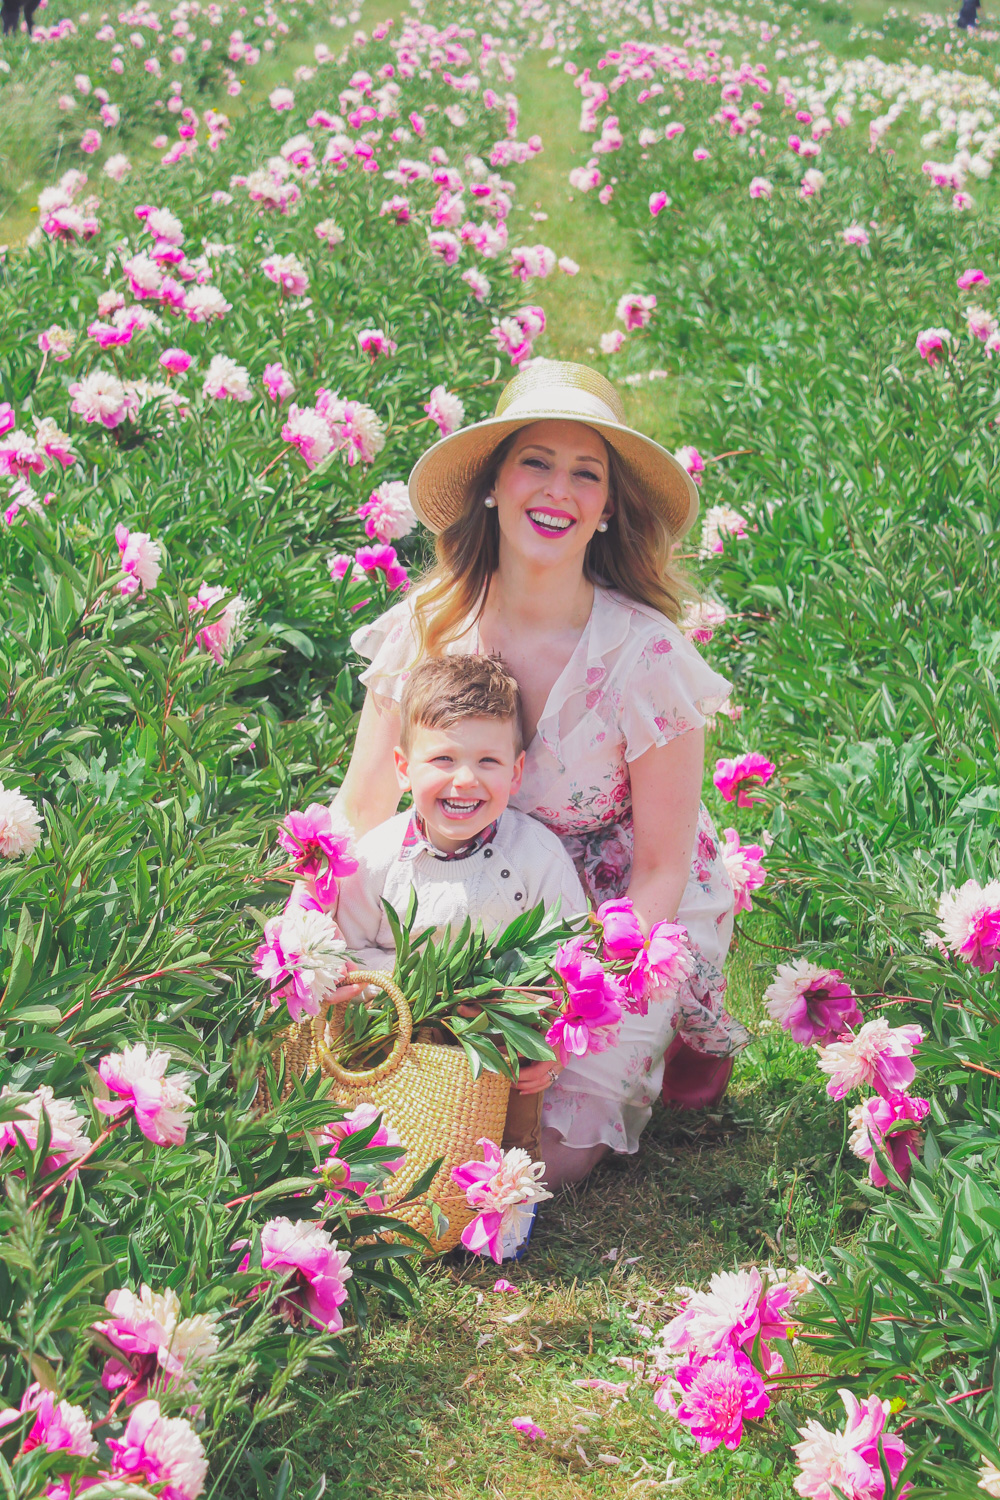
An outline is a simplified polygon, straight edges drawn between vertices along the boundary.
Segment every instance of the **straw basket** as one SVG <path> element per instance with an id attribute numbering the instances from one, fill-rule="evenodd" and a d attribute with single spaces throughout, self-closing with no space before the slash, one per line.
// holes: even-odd
<path id="1" fill-rule="evenodd" d="M 335 1006 L 296 1029 L 298 1036 L 285 1042 L 286 1063 L 297 1071 L 317 1066 L 334 1079 L 333 1098 L 349 1110 L 362 1103 L 374 1103 L 382 1112 L 386 1123 L 396 1131 L 406 1151 L 405 1165 L 391 1179 L 392 1196 L 384 1211 L 406 1223 L 430 1241 L 429 1255 L 442 1255 L 455 1247 L 474 1216 L 461 1189 L 451 1181 L 451 1168 L 482 1154 L 477 1142 L 484 1137 L 500 1142 L 503 1134 L 510 1086 L 507 1077 L 485 1071 L 474 1080 L 462 1048 L 412 1040 L 412 1012 L 402 992 L 389 975 L 378 971 L 351 971 L 350 982 L 374 986 L 389 996 L 398 1017 L 398 1034 L 389 1056 L 379 1065 L 355 1072 L 340 1066 L 330 1049 L 329 1017 Z M 444 1159 L 427 1192 L 449 1221 L 442 1238 L 436 1238 L 429 1208 L 422 1201 L 395 1207 L 419 1175 L 439 1157 Z"/>

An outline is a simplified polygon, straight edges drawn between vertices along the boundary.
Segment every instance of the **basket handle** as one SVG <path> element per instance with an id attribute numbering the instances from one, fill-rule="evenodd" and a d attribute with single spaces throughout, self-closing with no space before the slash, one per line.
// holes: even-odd
<path id="1" fill-rule="evenodd" d="M 404 994 L 387 972 L 372 970 L 353 970 L 345 977 L 345 982 L 372 986 L 384 992 L 393 1003 L 399 1023 L 399 1031 L 389 1056 L 374 1067 L 357 1071 L 348 1070 L 341 1066 L 325 1043 L 321 1034 L 325 1023 L 325 1015 L 317 1016 L 313 1023 L 315 1048 L 323 1069 L 339 1083 L 355 1086 L 373 1084 L 387 1077 L 397 1068 L 410 1044 L 412 1032 L 412 1013 Z"/>

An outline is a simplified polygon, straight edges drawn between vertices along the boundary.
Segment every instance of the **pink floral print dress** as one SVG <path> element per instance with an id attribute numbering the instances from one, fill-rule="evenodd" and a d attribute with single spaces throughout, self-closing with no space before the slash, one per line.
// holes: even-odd
<path id="1" fill-rule="evenodd" d="M 587 893 L 596 904 L 627 891 L 632 865 L 633 829 L 629 764 L 648 750 L 702 725 L 730 693 L 730 684 L 707 665 L 679 628 L 657 611 L 604 588 L 596 588 L 591 616 L 567 665 L 553 687 L 526 756 L 522 785 L 510 805 L 541 820 L 559 836 L 576 864 Z M 720 853 L 719 840 L 707 810 L 702 806 L 688 883 L 676 919 L 687 927 L 696 968 L 672 1002 L 651 1003 L 647 1017 L 626 1016 L 615 1048 L 571 1062 L 546 1093 L 543 1119 L 571 1146 L 582 1148 L 603 1143 L 620 1152 L 634 1152 L 662 1083 L 664 1052 L 677 1033 L 698 1052 L 725 1057 L 745 1044 L 746 1031 L 724 1011 L 724 963 L 733 931 L 733 893 Z M 406 599 L 354 634 L 352 647 L 371 663 L 360 679 L 377 696 L 397 701 L 417 651 L 411 601 Z M 448 650 L 475 653 L 480 647 L 475 625 Z"/>

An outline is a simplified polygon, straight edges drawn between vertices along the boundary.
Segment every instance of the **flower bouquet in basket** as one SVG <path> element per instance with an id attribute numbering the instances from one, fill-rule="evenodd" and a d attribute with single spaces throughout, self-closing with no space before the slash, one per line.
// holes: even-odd
<path id="1" fill-rule="evenodd" d="M 393 1181 L 403 1196 L 426 1180 L 429 1164 L 437 1164 L 428 1204 L 413 1212 L 414 1224 L 438 1253 L 461 1240 L 470 1248 L 499 1256 L 509 1250 L 519 1206 L 547 1197 L 539 1180 L 542 1170 L 509 1127 L 511 1092 L 525 1064 L 548 1068 L 553 1078 L 568 1061 L 615 1046 L 623 1016 L 672 999 L 692 968 L 684 927 L 662 921 L 645 934 L 627 898 L 606 902 L 598 911 L 568 918 L 539 904 L 492 934 L 468 918 L 456 933 L 421 929 L 415 896 L 403 915 L 383 904 L 396 947 L 392 973 L 356 969 L 333 920 L 338 880 L 355 868 L 345 841 L 330 829 L 327 809 L 289 815 L 279 837 L 298 877 L 283 915 L 269 920 L 254 962 L 275 1006 L 285 1003 L 296 1026 L 283 1035 L 283 1063 L 291 1074 L 320 1067 L 333 1081 L 333 1095 L 344 1107 L 377 1106 L 405 1150 L 405 1164 Z M 356 979 L 366 986 L 360 997 L 347 1005 L 331 1003 L 337 987 Z M 530 1143 L 538 1154 L 538 1118 Z"/>

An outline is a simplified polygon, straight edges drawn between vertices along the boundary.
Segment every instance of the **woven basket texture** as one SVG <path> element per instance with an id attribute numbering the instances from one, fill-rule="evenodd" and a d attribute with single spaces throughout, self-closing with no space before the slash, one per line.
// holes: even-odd
<path id="1" fill-rule="evenodd" d="M 318 1067 L 334 1079 L 333 1098 L 349 1110 L 362 1103 L 375 1103 L 406 1149 L 405 1165 L 391 1179 L 385 1212 L 410 1226 L 429 1240 L 428 1256 L 439 1256 L 455 1248 L 474 1215 L 461 1189 L 451 1181 L 451 1168 L 482 1156 L 478 1141 L 485 1137 L 499 1143 L 504 1133 L 510 1084 L 504 1076 L 485 1071 L 474 1081 L 465 1052 L 459 1047 L 412 1040 L 410 1009 L 391 977 L 373 970 L 351 974 L 351 979 L 386 991 L 396 1008 L 400 1024 L 398 1038 L 388 1059 L 375 1067 L 354 1073 L 338 1065 L 332 1053 L 342 1029 L 343 1007 L 333 1006 L 285 1031 L 280 1042 L 287 1069 L 300 1076 Z M 427 1192 L 448 1220 L 448 1228 L 436 1239 L 431 1212 L 424 1201 L 393 1207 L 431 1163 L 440 1157 L 443 1161 Z"/>

